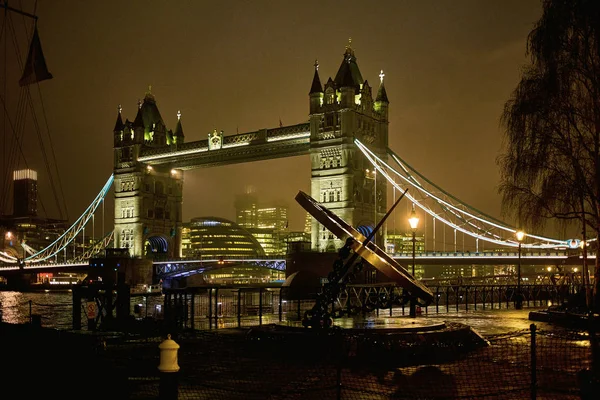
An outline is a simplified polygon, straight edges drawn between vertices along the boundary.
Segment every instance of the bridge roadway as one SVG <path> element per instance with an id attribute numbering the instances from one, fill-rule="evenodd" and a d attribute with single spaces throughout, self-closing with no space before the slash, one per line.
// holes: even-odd
<path id="1" fill-rule="evenodd" d="M 143 149 L 138 160 L 148 165 L 185 170 L 201 167 L 211 167 L 238 163 L 304 155 L 308 154 L 310 150 L 310 123 L 301 123 L 300 124 L 271 129 L 263 129 L 258 131 L 226 136 L 217 135 L 217 147 L 211 148 L 208 139 L 179 144 L 175 150 L 169 147 Z"/>
<path id="2" fill-rule="evenodd" d="M 422 265 L 514 265 L 519 263 L 519 252 L 460 252 L 424 252 L 415 254 L 415 264 Z M 182 276 L 200 272 L 227 264 L 240 263 L 285 271 L 286 260 L 282 258 L 265 258 L 263 259 L 183 259 L 163 261 L 154 261 L 154 266 L 159 274 L 176 274 Z M 583 265 L 583 255 L 565 251 L 543 251 L 521 251 L 521 264 L 526 266 L 537 265 L 553 265 L 557 266 L 566 265 L 576 266 Z M 60 263 L 38 264 L 32 265 L 28 264 L 23 267 L 24 271 L 35 273 L 54 271 L 87 271 L 88 263 Z M 412 253 L 399 253 L 391 256 L 402 265 L 412 265 Z M 0 270 L 0 275 L 12 275 L 20 270 L 19 265 L 1 265 Z M 596 253 L 588 253 L 587 258 L 589 264 L 594 264 Z"/>

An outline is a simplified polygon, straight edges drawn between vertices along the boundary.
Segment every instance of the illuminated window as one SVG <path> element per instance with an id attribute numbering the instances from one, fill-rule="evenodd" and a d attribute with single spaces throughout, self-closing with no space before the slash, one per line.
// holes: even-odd
<path id="1" fill-rule="evenodd" d="M 121 235 L 121 247 L 126 248 L 132 248 L 133 246 L 133 233 L 131 229 L 123 229 Z"/>

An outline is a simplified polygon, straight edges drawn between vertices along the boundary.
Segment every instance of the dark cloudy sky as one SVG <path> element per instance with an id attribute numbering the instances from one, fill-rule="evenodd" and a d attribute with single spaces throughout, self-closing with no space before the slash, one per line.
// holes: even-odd
<path id="1" fill-rule="evenodd" d="M 113 171 L 112 133 L 119 103 L 126 119 L 134 120 L 138 102 L 150 84 L 167 127 L 173 129 L 180 109 L 186 141 L 205 139 L 212 129 L 224 130 L 226 135 L 274 127 L 308 121 L 308 94 L 315 59 L 319 60 L 322 82 L 335 75 L 350 36 L 363 77 L 377 88 L 379 71 L 383 68 L 390 105 L 390 147 L 428 178 L 457 197 L 491 215 L 500 217 L 499 170 L 495 160 L 501 149 L 502 132 L 498 122 L 504 104 L 517 83 L 526 60 L 526 38 L 542 11 L 539 0 L 397 0 L 372 2 L 353 0 L 255 1 L 37 1 L 38 28 L 46 60 L 54 79 L 40 82 L 42 102 L 33 86 L 34 106 L 43 127 L 42 104 L 45 112 L 69 215 L 72 221 L 84 210 Z M 298 190 L 310 191 L 310 166 L 308 156 L 185 172 L 184 220 L 209 214 L 234 219 L 233 197 L 252 184 L 264 200 L 287 200 L 291 208 L 290 228 L 302 229 L 305 213 L 293 200 Z M 48 175 L 41 157 L 28 147 L 28 165 L 39 169 L 41 182 Z M 7 104 L 13 104 L 19 93 L 9 88 L 19 79 L 7 73 Z M 50 214 L 55 202 L 48 188 L 42 185 L 40 194 Z M 24 133 L 30 148 L 39 141 L 33 129 Z M 22 0 L 22 8 L 32 12 L 35 2 Z M 5 50 L 7 63 L 14 57 L 12 45 Z M 23 30 L 22 20 L 13 14 L 14 25 Z M 15 30 L 22 38 L 26 32 Z"/>

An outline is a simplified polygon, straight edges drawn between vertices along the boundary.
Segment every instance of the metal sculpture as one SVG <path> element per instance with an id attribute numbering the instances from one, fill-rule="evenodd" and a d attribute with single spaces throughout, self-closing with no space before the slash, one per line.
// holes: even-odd
<path id="1" fill-rule="evenodd" d="M 329 274 L 327 281 L 318 295 L 315 304 L 312 309 L 306 312 L 302 322 L 304 327 L 321 328 L 328 328 L 333 326 L 333 319 L 363 311 L 371 311 L 375 308 L 388 308 L 395 302 L 405 304 L 412 299 L 422 306 L 428 305 L 433 299 L 433 293 L 425 286 L 416 280 L 409 272 L 375 244 L 371 239 L 383 224 L 385 220 L 406 193 L 407 188 L 367 238 L 306 193 L 300 191 L 295 198 L 297 202 L 319 222 L 340 239 L 345 241 L 344 246 L 338 250 L 339 258 L 334 262 L 333 269 Z M 397 296 L 392 292 L 382 292 L 368 310 L 360 310 L 350 307 L 335 310 L 335 301 L 346 287 L 364 267 L 364 261 L 371 265 L 404 289 L 402 296 Z"/>

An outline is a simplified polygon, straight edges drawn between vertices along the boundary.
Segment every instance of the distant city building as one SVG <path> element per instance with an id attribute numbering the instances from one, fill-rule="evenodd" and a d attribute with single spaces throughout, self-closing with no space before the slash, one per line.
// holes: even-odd
<path id="1" fill-rule="evenodd" d="M 240 263 L 231 263 L 203 272 L 203 280 L 209 284 L 248 284 L 265 283 L 283 280 L 285 276 L 285 272 L 257 266 L 244 264 L 244 260 L 260 258 L 265 258 L 265 250 L 254 235 L 247 229 L 232 221 L 223 218 L 213 217 L 202 217 L 192 219 L 189 223 L 185 223 L 182 230 L 183 257 L 204 260 L 216 260 L 223 259 L 228 260 L 239 259 Z"/>
<path id="2" fill-rule="evenodd" d="M 267 268 L 246 266 L 242 264 L 237 264 L 237 265 L 206 271 L 204 274 L 204 281 L 208 284 L 237 285 L 244 285 L 282 281 L 285 279 L 285 271 L 281 271 Z"/>
<path id="3" fill-rule="evenodd" d="M 286 240 L 288 231 L 288 206 L 285 204 L 260 204 L 257 196 L 251 187 L 246 193 L 237 195 L 234 204 L 236 211 L 236 221 L 239 226 L 245 229 L 253 235 L 260 244 L 267 256 L 272 256 L 285 255 L 287 250 L 287 244 Z"/>
<path id="4" fill-rule="evenodd" d="M 306 214 L 304 228 L 304 232 L 310 235 L 311 233 L 312 220 L 313 218 L 310 213 L 307 212 Z"/>
<path id="5" fill-rule="evenodd" d="M 18 170 L 13 172 L 13 217 L 37 216 L 37 172 L 30 169 L 25 169 L 23 170 Z"/>
<path id="6" fill-rule="evenodd" d="M 13 215 L 0 217 L 1 248 L 7 253 L 19 258 L 24 258 L 28 255 L 26 247 L 36 251 L 41 250 L 50 245 L 68 229 L 68 221 L 64 220 L 37 217 L 37 172 L 30 169 L 13 171 Z"/>
<path id="7" fill-rule="evenodd" d="M 300 244 L 300 247 L 296 246 L 296 249 L 300 248 L 304 248 L 305 250 L 310 251 L 310 230 L 306 231 L 301 232 L 293 231 L 287 232 L 284 240 L 286 243 L 286 255 L 290 252 L 297 242 Z"/>
<path id="8" fill-rule="evenodd" d="M 182 248 L 181 249 L 181 253 L 183 258 L 189 258 L 192 254 L 190 234 L 191 234 L 191 223 L 182 223 L 181 244 Z"/>
<path id="9" fill-rule="evenodd" d="M 252 234 L 235 222 L 223 218 L 215 217 L 199 217 L 191 220 L 189 224 L 186 224 L 186 229 L 189 229 L 189 246 L 186 252 L 189 258 L 215 259 L 220 257 L 230 259 L 265 258 L 265 252 L 262 246 Z"/>
<path id="10" fill-rule="evenodd" d="M 399 253 L 408 254 L 412 254 L 412 233 L 408 232 L 402 232 L 392 231 L 387 233 L 386 244 L 386 252 L 390 254 L 395 254 Z M 424 236 L 416 235 L 415 238 L 415 253 L 421 253 L 425 252 L 425 247 Z"/>

